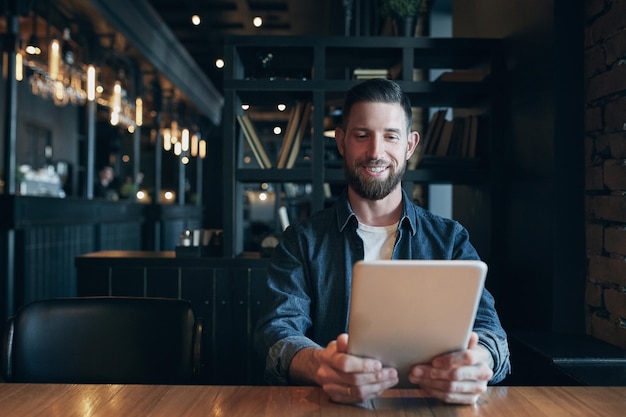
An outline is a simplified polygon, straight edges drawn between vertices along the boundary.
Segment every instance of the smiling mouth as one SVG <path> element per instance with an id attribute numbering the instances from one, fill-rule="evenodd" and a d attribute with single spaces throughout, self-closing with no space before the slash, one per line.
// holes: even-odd
<path id="1" fill-rule="evenodd" d="M 364 168 L 369 172 L 375 173 L 379 173 L 382 172 L 388 168 L 385 166 L 365 166 Z"/>

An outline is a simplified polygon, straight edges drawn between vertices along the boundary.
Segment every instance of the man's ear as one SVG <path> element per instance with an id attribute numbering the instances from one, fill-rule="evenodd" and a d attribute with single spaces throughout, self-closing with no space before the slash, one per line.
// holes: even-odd
<path id="1" fill-rule="evenodd" d="M 343 158 L 344 155 L 344 147 L 345 143 L 344 141 L 345 133 L 341 127 L 336 127 L 335 130 L 335 140 L 338 151 Z"/>
<path id="2" fill-rule="evenodd" d="M 415 151 L 420 140 L 420 136 L 418 132 L 416 131 L 411 131 L 408 136 L 407 145 L 407 152 L 406 159 L 409 160 Z"/>

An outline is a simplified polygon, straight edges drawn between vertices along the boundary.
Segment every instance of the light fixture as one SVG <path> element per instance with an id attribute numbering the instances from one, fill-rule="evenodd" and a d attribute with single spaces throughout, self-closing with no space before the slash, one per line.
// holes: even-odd
<path id="1" fill-rule="evenodd" d="M 50 42 L 49 53 L 49 76 L 51 80 L 56 81 L 58 77 L 59 73 L 60 57 L 60 45 L 58 40 L 54 39 Z"/>
<path id="2" fill-rule="evenodd" d="M 171 131 L 169 128 L 165 128 L 164 130 L 163 128 L 163 147 L 165 151 L 167 151 L 171 150 L 172 146 L 171 137 Z"/>
<path id="3" fill-rule="evenodd" d="M 199 156 L 202 160 L 203 159 L 206 157 L 207 151 L 207 144 L 205 140 L 200 140 L 199 145 Z"/>
<path id="4" fill-rule="evenodd" d="M 199 139 L 199 138 L 197 134 L 193 134 L 191 137 L 191 142 L 190 153 L 192 157 L 196 157 L 198 155 Z"/>
<path id="5" fill-rule="evenodd" d="M 258 28 L 262 26 L 263 22 L 263 19 L 259 16 L 255 16 L 252 22 L 254 26 Z"/>
<path id="6" fill-rule="evenodd" d="M 96 96 L 96 70 L 93 65 L 89 65 L 87 69 L 87 99 L 90 101 L 94 101 Z"/>
<path id="7" fill-rule="evenodd" d="M 137 126 L 142 126 L 143 122 L 143 101 L 141 97 L 137 97 L 135 101 L 135 110 L 136 115 L 135 116 L 135 122 Z"/>
<path id="8" fill-rule="evenodd" d="M 15 77 L 18 82 L 23 80 L 24 73 L 23 68 L 23 57 L 22 55 L 19 51 L 16 55 L 16 60 Z"/>
<path id="9" fill-rule="evenodd" d="M 286 109 L 286 105 L 283 103 L 281 103 L 277 105 L 277 109 L 281 112 L 285 111 Z"/>
<path id="10" fill-rule="evenodd" d="M 191 20 L 192 24 L 196 26 L 200 25 L 201 21 L 201 19 L 199 15 L 195 14 L 191 17 Z"/>
<path id="11" fill-rule="evenodd" d="M 41 49 L 39 45 L 39 40 L 36 34 L 37 30 L 37 16 L 36 11 L 33 4 L 32 27 L 32 33 L 27 43 L 25 48 L 25 52 L 30 55 L 37 55 L 41 54 Z"/>
<path id="12" fill-rule="evenodd" d="M 118 124 L 120 120 L 121 105 L 122 97 L 122 90 L 121 83 L 117 80 L 114 84 L 112 97 L 111 98 L 111 108 L 110 123 L 114 126 Z"/>
<path id="13" fill-rule="evenodd" d="M 225 61 L 221 58 L 217 58 L 215 62 L 215 64 L 216 68 L 220 69 L 224 68 L 225 65 Z"/>
<path id="14" fill-rule="evenodd" d="M 186 127 L 182 130 L 181 137 L 181 148 L 182 152 L 186 152 L 189 150 L 190 140 L 190 136 L 189 131 Z"/>

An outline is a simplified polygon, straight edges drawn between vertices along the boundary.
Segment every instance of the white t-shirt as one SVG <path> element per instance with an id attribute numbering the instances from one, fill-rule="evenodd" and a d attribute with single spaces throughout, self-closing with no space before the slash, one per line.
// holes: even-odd
<path id="1" fill-rule="evenodd" d="M 391 259 L 396 239 L 398 223 L 392 225 L 379 227 L 366 225 L 358 222 L 357 233 L 363 241 L 364 247 L 364 260 L 368 260 Z"/>

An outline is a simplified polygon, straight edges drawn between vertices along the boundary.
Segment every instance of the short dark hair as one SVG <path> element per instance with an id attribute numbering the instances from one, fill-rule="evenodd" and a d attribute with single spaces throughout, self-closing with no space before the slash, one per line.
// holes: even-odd
<path id="1" fill-rule="evenodd" d="M 400 104 L 404 110 L 407 123 L 407 132 L 411 132 L 412 116 L 412 112 L 410 100 L 407 95 L 395 81 L 382 78 L 376 78 L 374 79 L 369 79 L 351 88 L 347 93 L 344 101 L 342 113 L 343 122 L 342 126 L 345 130 L 350 111 L 354 104 L 361 102 L 376 102 L 383 103 Z"/>

